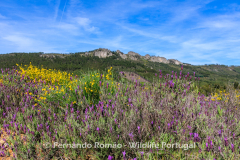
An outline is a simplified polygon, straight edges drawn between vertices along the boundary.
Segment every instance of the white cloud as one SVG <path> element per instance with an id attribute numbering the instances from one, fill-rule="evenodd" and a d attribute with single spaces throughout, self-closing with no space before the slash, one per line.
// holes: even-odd
<path id="1" fill-rule="evenodd" d="M 7 19 L 7 17 L 6 17 L 1 14 L 0 15 L 0 19 Z"/>
<path id="2" fill-rule="evenodd" d="M 55 25 L 51 26 L 51 28 L 56 29 L 57 29 L 58 33 L 59 32 L 63 31 L 66 32 L 61 34 L 68 34 L 66 33 L 71 34 L 67 36 L 72 36 L 72 35 L 76 36 L 79 35 L 83 35 L 82 31 L 81 33 L 78 27 L 74 24 L 70 23 L 62 23 L 64 22 L 60 23 L 59 25 Z"/>
<path id="3" fill-rule="evenodd" d="M 77 17 L 75 18 L 77 23 L 81 26 L 85 27 L 89 25 L 90 24 L 90 20 L 87 18 Z"/>
<path id="4" fill-rule="evenodd" d="M 21 34 L 14 34 L 7 36 L 1 38 L 5 40 L 5 43 L 7 43 L 13 48 L 7 53 L 16 52 L 49 52 L 47 53 L 51 52 L 60 53 L 64 50 L 56 49 L 58 47 L 54 47 L 53 45 L 47 43 L 40 40 L 36 40 L 36 39 L 20 35 Z M 1 40 L 0 43 L 1 45 Z"/>
<path id="5" fill-rule="evenodd" d="M 77 25 L 83 27 L 86 31 L 91 32 L 96 32 L 97 33 L 98 32 L 98 28 L 90 25 L 91 24 L 91 20 L 88 18 L 78 17 L 73 18 L 77 24 Z"/>
<path id="6" fill-rule="evenodd" d="M 23 48 L 30 47 L 32 44 L 32 40 L 26 37 L 17 35 L 11 35 L 3 37 L 3 39 L 7 40 L 13 43 L 19 48 Z"/>
<path id="7" fill-rule="evenodd" d="M 54 16 L 54 20 L 55 22 L 58 16 L 58 14 L 60 3 L 61 0 L 58 0 L 56 5 L 55 8 Z"/>

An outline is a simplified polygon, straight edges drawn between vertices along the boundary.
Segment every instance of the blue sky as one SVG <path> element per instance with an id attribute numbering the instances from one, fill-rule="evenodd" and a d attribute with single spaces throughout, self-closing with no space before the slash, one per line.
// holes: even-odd
<path id="1" fill-rule="evenodd" d="M 159 0 L 155 1 L 139 0 L 123 0 L 119 1 L 113 0 L 5 0 L 0 2 L 0 54 L 15 52 L 33 52 L 58 53 L 83 52 L 100 48 L 106 48 L 114 51 L 119 50 L 126 54 L 130 51 L 134 51 L 142 55 L 148 54 L 177 60 L 195 65 L 213 64 L 236 65 L 240 65 L 240 1 L 234 0 Z"/>

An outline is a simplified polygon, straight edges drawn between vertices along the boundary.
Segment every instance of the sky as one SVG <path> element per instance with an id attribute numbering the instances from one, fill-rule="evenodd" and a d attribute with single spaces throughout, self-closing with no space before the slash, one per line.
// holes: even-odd
<path id="1" fill-rule="evenodd" d="M 5 0 L 0 2 L 0 54 L 16 52 L 72 53 L 89 51 L 100 48 L 106 48 L 112 51 L 119 50 L 126 54 L 131 50 L 143 56 L 147 54 L 154 56 L 164 57 L 168 59 L 176 59 L 182 62 L 194 65 L 214 64 L 235 65 L 240 65 L 240 0 L 180 0 L 123 0 L 119 1 L 113 0 Z"/>

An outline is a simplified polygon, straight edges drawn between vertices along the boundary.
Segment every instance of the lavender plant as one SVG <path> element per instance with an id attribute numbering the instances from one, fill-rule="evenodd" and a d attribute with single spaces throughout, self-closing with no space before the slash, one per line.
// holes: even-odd
<path id="1" fill-rule="evenodd" d="M 5 135 L 10 138 L 4 140 L 7 145 L 1 146 L 1 156 L 5 158 L 8 154 L 17 159 L 35 159 L 40 157 L 47 159 L 59 158 L 84 159 L 90 152 L 92 157 L 103 159 L 196 159 L 218 159 L 239 158 L 239 139 L 240 131 L 239 114 L 236 110 L 239 105 L 239 101 L 231 85 L 228 90 L 231 95 L 228 101 L 215 100 L 213 101 L 211 96 L 206 97 L 198 92 L 197 83 L 199 79 L 194 74 L 190 77 L 190 73 L 183 75 L 182 72 L 162 75 L 161 71 L 157 74 L 153 84 L 149 84 L 141 85 L 138 81 L 112 84 L 107 81 L 103 84 L 102 79 L 96 79 L 92 86 L 87 86 L 89 79 L 82 78 L 78 79 L 71 77 L 71 81 L 77 82 L 71 87 L 67 87 L 63 85 L 44 83 L 44 80 L 40 81 L 35 81 L 28 76 L 19 72 L 15 66 L 13 69 L 1 69 L 0 94 L 1 135 Z M 85 93 L 87 87 L 91 89 L 92 87 L 98 90 L 99 96 L 92 95 L 89 102 L 89 94 Z M 73 147 L 73 144 L 85 144 L 93 147 Z M 159 148 L 151 147 L 143 147 L 144 144 L 150 144 L 159 145 Z M 163 144 L 175 144 L 175 147 L 162 147 Z M 64 148 L 55 144 L 69 144 Z M 186 150 L 186 144 L 195 146 Z M 112 144 L 112 147 L 106 147 L 105 144 Z M 110 83 L 115 91 L 109 89 Z"/>

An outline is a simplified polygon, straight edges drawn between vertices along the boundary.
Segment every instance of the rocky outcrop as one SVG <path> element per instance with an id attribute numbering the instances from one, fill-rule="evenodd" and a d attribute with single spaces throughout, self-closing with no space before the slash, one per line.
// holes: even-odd
<path id="1" fill-rule="evenodd" d="M 136 73 L 132 72 L 122 71 L 118 73 L 121 75 L 119 76 L 121 76 L 129 80 L 130 81 L 132 81 L 137 82 L 135 81 L 140 82 L 148 83 L 151 82 L 147 80 Z"/>
<path id="2" fill-rule="evenodd" d="M 91 52 L 85 52 L 86 57 L 87 56 L 91 55 Z"/>
<path id="3" fill-rule="evenodd" d="M 140 54 L 137 53 L 132 51 L 129 51 L 128 54 L 129 56 L 133 56 L 140 57 Z"/>
<path id="4" fill-rule="evenodd" d="M 142 57 L 147 60 L 148 60 L 152 57 L 148 54 L 147 53 L 146 55 Z"/>
<path id="5" fill-rule="evenodd" d="M 112 52 L 110 50 L 102 48 L 100 48 L 93 51 L 84 53 L 86 54 L 84 55 L 92 55 L 96 56 L 100 58 L 105 58 L 111 56 L 112 56 Z"/>
<path id="6" fill-rule="evenodd" d="M 169 59 L 169 62 L 177 65 L 183 64 L 183 63 L 175 59 Z"/>
<path id="7" fill-rule="evenodd" d="M 118 53 L 122 59 L 128 59 L 136 61 L 141 59 L 142 58 L 152 62 L 156 62 L 168 64 L 171 63 L 178 65 L 183 64 L 183 63 L 175 59 L 170 59 L 168 60 L 164 57 L 155 56 L 151 56 L 148 54 L 144 56 L 142 56 L 136 52 L 130 51 L 126 54 L 125 54 L 119 50 L 117 50 L 116 53 Z M 88 55 L 97 56 L 100 58 L 105 58 L 113 55 L 113 54 L 110 50 L 102 48 L 100 48 L 93 51 L 87 52 L 85 54 L 87 57 Z"/>
<path id="8" fill-rule="evenodd" d="M 128 51 L 128 55 L 127 53 L 129 59 L 133 60 L 137 60 L 141 58 L 141 55 L 135 52 L 131 51 L 129 53 Z"/>
<path id="9" fill-rule="evenodd" d="M 58 57 L 61 58 L 65 58 L 64 55 L 65 54 L 53 54 L 49 53 L 51 54 L 41 54 L 40 57 L 47 58 L 54 58 Z"/>
<path id="10" fill-rule="evenodd" d="M 115 51 L 119 54 L 122 59 L 127 59 L 127 55 L 126 55 L 119 50 Z"/>
<path id="11" fill-rule="evenodd" d="M 40 57 L 49 58 L 55 58 L 55 56 L 53 55 L 43 54 L 41 55 L 40 56 Z"/>
<path id="12" fill-rule="evenodd" d="M 154 56 L 150 57 L 149 61 L 155 62 L 164 63 L 168 64 L 169 62 L 166 58 L 162 57 L 159 57 Z"/>

